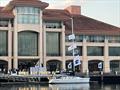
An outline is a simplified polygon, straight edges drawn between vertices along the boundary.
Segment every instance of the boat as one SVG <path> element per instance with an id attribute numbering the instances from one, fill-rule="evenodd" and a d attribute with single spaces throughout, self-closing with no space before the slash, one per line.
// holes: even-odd
<path id="1" fill-rule="evenodd" d="M 82 84 L 89 83 L 89 79 L 91 79 L 89 77 L 83 78 L 84 77 L 71 76 L 57 76 L 59 77 L 56 76 L 54 77 L 53 78 L 49 80 L 49 84 L 75 84 L 79 83 L 77 84 L 84 83 Z"/>

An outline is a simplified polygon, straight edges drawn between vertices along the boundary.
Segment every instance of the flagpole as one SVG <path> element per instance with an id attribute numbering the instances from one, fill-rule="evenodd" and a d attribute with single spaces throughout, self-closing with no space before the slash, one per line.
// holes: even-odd
<path id="1" fill-rule="evenodd" d="M 73 25 L 73 18 L 71 18 L 71 22 L 72 34 L 74 34 L 73 28 L 74 30 Z M 74 55 L 75 55 L 74 51 L 74 47 L 72 51 L 73 57 L 74 60 Z M 75 72 L 75 68 L 74 63 L 73 61 L 73 72 Z M 72 43 L 74 46 L 74 39 L 72 39 Z"/>

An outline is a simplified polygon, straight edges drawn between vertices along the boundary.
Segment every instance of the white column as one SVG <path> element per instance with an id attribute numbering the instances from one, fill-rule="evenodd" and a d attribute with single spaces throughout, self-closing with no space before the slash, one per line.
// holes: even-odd
<path id="1" fill-rule="evenodd" d="M 82 53 L 83 51 L 82 55 L 83 53 L 82 57 L 83 55 L 82 66 L 82 70 L 83 68 L 82 72 L 85 73 L 88 69 L 88 65 L 87 54 L 87 50 L 86 39 L 84 37 L 83 42 L 83 46 Z"/>
<path id="2" fill-rule="evenodd" d="M 39 36 L 38 40 L 40 41 L 38 41 L 39 45 L 38 43 L 39 47 L 38 45 L 39 51 L 38 50 L 39 59 L 39 65 L 40 67 L 43 62 L 43 44 L 42 46 L 43 42 L 43 38 L 42 31 L 43 33 L 42 29 L 43 31 L 42 24 L 42 11 L 40 9 L 40 17 L 39 15 L 40 19 L 40 22 L 39 27 L 40 25 L 39 32 Z"/>
<path id="3" fill-rule="evenodd" d="M 12 32 L 11 27 L 12 27 L 9 19 L 8 30 L 8 69 L 9 71 L 12 67 L 11 59 L 12 55 Z"/>
<path id="4" fill-rule="evenodd" d="M 103 66 L 104 70 L 105 74 L 106 73 L 110 72 L 110 66 L 109 57 L 108 52 L 109 54 L 109 50 L 108 47 L 109 49 L 108 44 L 108 40 L 106 38 L 105 40 L 104 53 L 104 68 Z"/>
<path id="5" fill-rule="evenodd" d="M 62 25 L 62 33 L 61 37 L 62 35 L 61 40 L 62 38 L 61 42 L 62 46 L 61 44 L 62 50 L 61 49 L 62 52 L 62 69 L 65 70 L 66 70 L 65 63 L 66 63 L 65 60 L 66 62 L 65 57 L 65 27 L 66 26 Z"/>
<path id="6" fill-rule="evenodd" d="M 14 42 L 13 40 L 14 51 L 13 49 L 14 53 L 13 51 L 14 60 L 13 64 L 14 63 L 13 65 L 15 69 L 18 69 L 18 38 L 17 25 L 17 11 L 16 10 L 14 11 L 15 15 L 14 26 L 14 30 L 13 34 L 14 38 L 13 37 Z"/>
<path id="7" fill-rule="evenodd" d="M 45 68 L 46 66 L 46 29 L 45 31 L 46 27 L 44 24 L 43 29 L 43 55 L 44 53 L 43 58 L 43 62 Z"/>

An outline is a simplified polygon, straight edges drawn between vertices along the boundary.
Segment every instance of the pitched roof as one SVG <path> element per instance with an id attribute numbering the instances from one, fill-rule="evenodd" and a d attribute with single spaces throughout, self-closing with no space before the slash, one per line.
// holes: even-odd
<path id="1" fill-rule="evenodd" d="M 74 23 L 73 27 L 74 26 L 73 28 L 75 29 L 73 29 L 75 33 L 84 34 L 105 34 L 106 35 L 107 34 L 112 35 L 116 34 L 120 35 L 120 28 L 106 23 L 93 19 L 82 15 L 72 15 L 73 19 L 73 25 Z M 69 20 L 64 22 L 65 26 L 66 33 L 71 33 L 71 20 Z"/>
<path id="2" fill-rule="evenodd" d="M 14 18 L 14 16 L 12 12 L 11 11 L 3 10 L 4 7 L 0 7 L 0 18 L 5 18 L 6 19 L 10 18 Z"/>
<path id="3" fill-rule="evenodd" d="M 10 10 L 12 9 L 16 6 L 31 6 L 38 7 L 42 9 L 46 9 L 44 8 L 48 7 L 49 4 L 44 2 L 42 2 L 38 0 L 13 0 L 9 2 L 9 4 L 3 9 Z"/>
<path id="4" fill-rule="evenodd" d="M 43 19 L 46 20 L 62 20 L 63 21 L 69 19 L 70 15 L 68 11 L 59 9 L 45 9 L 43 12 Z"/>

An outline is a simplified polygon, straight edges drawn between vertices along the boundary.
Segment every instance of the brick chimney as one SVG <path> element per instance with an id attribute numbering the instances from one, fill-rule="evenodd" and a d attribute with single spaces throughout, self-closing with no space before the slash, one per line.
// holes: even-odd
<path id="1" fill-rule="evenodd" d="M 69 11 L 70 14 L 74 14 L 79 15 L 81 14 L 81 7 L 79 6 L 72 5 L 66 8 L 65 9 L 65 10 Z"/>

